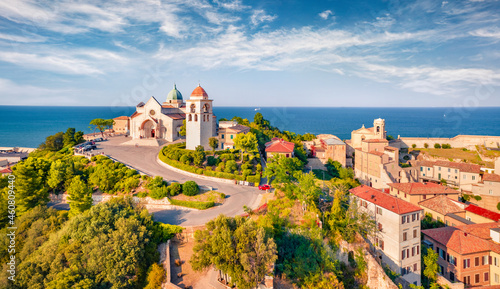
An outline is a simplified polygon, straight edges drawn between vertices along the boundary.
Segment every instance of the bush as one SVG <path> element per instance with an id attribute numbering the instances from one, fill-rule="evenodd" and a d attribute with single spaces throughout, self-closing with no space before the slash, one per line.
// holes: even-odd
<path id="1" fill-rule="evenodd" d="M 228 173 L 232 173 L 237 170 L 237 166 L 236 161 L 232 160 L 228 160 L 230 161 L 227 161 L 225 167 L 224 172 Z"/>
<path id="2" fill-rule="evenodd" d="M 207 166 L 214 166 L 218 164 L 218 159 L 212 156 L 208 156 L 207 159 Z"/>
<path id="3" fill-rule="evenodd" d="M 209 202 L 186 201 L 177 200 L 173 199 L 170 199 L 170 203 L 173 205 L 181 206 L 203 210 L 213 207 L 215 204 L 213 201 Z"/>
<path id="4" fill-rule="evenodd" d="M 171 184 L 168 187 L 170 195 L 173 196 L 180 194 L 182 191 L 182 186 L 178 183 L 175 182 Z"/>
<path id="5" fill-rule="evenodd" d="M 416 144 L 412 144 L 412 148 L 416 148 Z"/>
<path id="6" fill-rule="evenodd" d="M 182 163 L 188 165 L 191 163 L 191 159 L 189 155 L 187 154 L 183 155 L 182 155 L 179 160 Z"/>
<path id="7" fill-rule="evenodd" d="M 428 143 L 424 143 L 424 148 L 428 148 L 429 146 L 429 144 Z"/>
<path id="8" fill-rule="evenodd" d="M 248 176 L 252 174 L 252 170 L 250 169 L 246 169 L 242 171 L 242 176 L 246 178 Z"/>
<path id="9" fill-rule="evenodd" d="M 474 198 L 476 201 L 481 201 L 482 199 L 482 197 L 478 195 L 475 195 Z"/>
<path id="10" fill-rule="evenodd" d="M 148 192 L 142 191 L 144 192 L 139 192 L 137 195 L 137 197 L 142 198 L 144 198 L 148 196 Z"/>
<path id="11" fill-rule="evenodd" d="M 258 175 L 250 175 L 246 177 L 246 181 L 251 182 L 249 183 L 253 183 L 257 186 L 259 185 L 260 181 L 260 176 Z"/>
<path id="12" fill-rule="evenodd" d="M 161 187 L 155 188 L 151 190 L 150 191 L 149 196 L 154 199 L 159 200 L 164 198 L 168 196 L 168 191 L 167 187 L 163 186 Z"/>
<path id="13" fill-rule="evenodd" d="M 437 143 L 435 145 L 434 143 L 434 148 L 439 149 L 441 148 L 441 145 Z"/>
<path id="14" fill-rule="evenodd" d="M 451 145 L 449 144 L 442 144 L 442 148 L 445 149 L 451 149 Z"/>
<path id="15" fill-rule="evenodd" d="M 186 181 L 182 186 L 182 191 L 184 195 L 189 196 L 194 196 L 198 194 L 199 190 L 199 188 L 196 182 L 192 181 Z"/>

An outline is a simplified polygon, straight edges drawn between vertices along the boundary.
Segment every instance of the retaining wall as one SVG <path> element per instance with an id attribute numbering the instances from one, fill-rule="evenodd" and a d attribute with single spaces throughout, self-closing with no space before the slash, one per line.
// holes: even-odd
<path id="1" fill-rule="evenodd" d="M 452 138 L 435 138 L 413 137 L 401 137 L 397 139 L 390 142 L 390 146 L 401 148 L 408 148 L 415 144 L 417 148 L 423 148 L 426 142 L 432 149 L 436 143 L 441 144 L 449 144 L 455 148 L 464 148 L 473 147 L 477 145 L 485 145 L 488 147 L 500 147 L 500 136 L 486 136 L 464 135 L 458 135 Z"/>

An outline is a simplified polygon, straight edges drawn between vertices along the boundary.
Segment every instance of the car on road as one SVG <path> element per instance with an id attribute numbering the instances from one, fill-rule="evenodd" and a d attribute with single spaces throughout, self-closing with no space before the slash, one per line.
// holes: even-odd
<path id="1" fill-rule="evenodd" d="M 271 187 L 267 184 L 263 184 L 265 185 L 261 185 L 257 188 L 260 190 L 269 190 L 270 188 Z"/>

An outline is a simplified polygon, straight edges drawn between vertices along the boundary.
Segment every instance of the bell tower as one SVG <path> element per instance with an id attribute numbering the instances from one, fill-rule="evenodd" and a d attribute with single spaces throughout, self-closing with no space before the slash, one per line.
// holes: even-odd
<path id="1" fill-rule="evenodd" d="M 385 122 L 385 120 L 380 118 L 374 120 L 374 132 L 377 136 L 378 139 L 386 139 Z"/>
<path id="2" fill-rule="evenodd" d="M 214 125 L 212 105 L 213 100 L 209 99 L 205 90 L 199 85 L 197 86 L 191 94 L 190 99 L 186 101 L 186 149 L 193 150 L 199 145 L 202 145 L 205 149 L 207 151 L 211 150 L 209 143 L 209 138 L 214 136 Z"/>

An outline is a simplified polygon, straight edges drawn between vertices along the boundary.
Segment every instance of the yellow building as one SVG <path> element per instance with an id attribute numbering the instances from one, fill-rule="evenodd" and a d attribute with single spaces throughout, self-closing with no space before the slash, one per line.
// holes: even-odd
<path id="1" fill-rule="evenodd" d="M 121 116 L 113 119 L 114 121 L 113 127 L 113 131 L 118 134 L 129 134 L 130 124 L 130 118 L 127 116 Z"/>
<path id="2" fill-rule="evenodd" d="M 236 121 L 220 121 L 219 124 L 218 135 L 218 139 L 219 145 L 218 149 L 233 149 L 235 148 L 234 144 L 234 140 L 239 133 L 245 134 L 249 132 L 250 128 L 246 126 L 238 124 Z"/>

